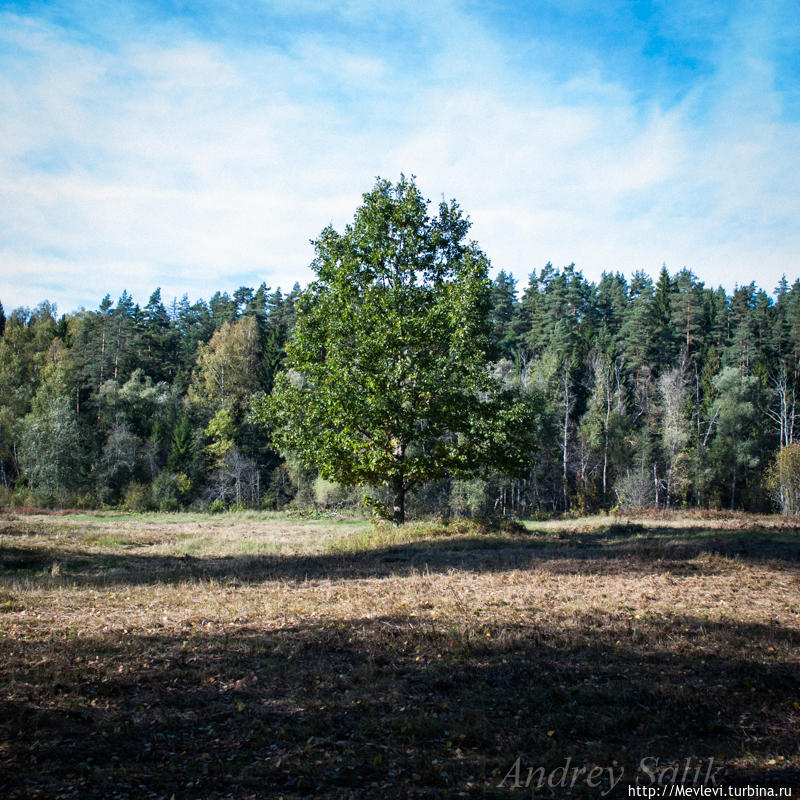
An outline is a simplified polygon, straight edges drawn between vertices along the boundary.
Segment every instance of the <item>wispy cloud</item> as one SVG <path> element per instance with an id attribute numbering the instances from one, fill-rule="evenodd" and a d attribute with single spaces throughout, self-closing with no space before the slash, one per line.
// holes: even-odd
<path id="1" fill-rule="evenodd" d="M 472 233 L 496 265 L 511 270 L 521 279 L 545 262 L 575 263 L 594 279 L 603 270 L 690 266 L 708 284 L 756 281 L 770 289 L 782 272 L 797 276 L 800 158 L 796 102 L 797 76 L 786 64 L 788 9 L 765 15 L 706 13 L 713 29 L 700 36 L 696 13 L 676 2 L 655 18 L 626 20 L 634 45 L 619 41 L 619 52 L 590 43 L 585 33 L 586 7 L 531 18 L 516 4 L 517 19 L 446 3 L 435 10 L 411 3 L 376 14 L 369 5 L 307 2 L 288 15 L 270 6 L 197 6 L 193 18 L 170 16 L 154 5 L 131 6 L 122 28 L 110 18 L 87 22 L 67 3 L 57 15 L 18 10 L 2 15 L 0 43 L 0 299 L 6 307 L 37 302 L 47 296 L 66 310 L 127 289 L 142 300 L 159 284 L 166 295 L 208 296 L 239 281 L 285 286 L 310 279 L 311 239 L 329 222 L 342 227 L 375 177 L 414 173 L 430 197 L 455 196 L 475 221 Z M 557 66 L 541 55 L 557 53 L 560 43 L 576 57 Z M 647 67 L 659 78 L 648 92 Z"/>

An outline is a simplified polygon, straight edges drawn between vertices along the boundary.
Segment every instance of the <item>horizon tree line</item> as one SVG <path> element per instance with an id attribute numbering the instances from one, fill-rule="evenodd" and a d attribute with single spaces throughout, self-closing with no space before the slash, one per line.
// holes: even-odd
<path id="1" fill-rule="evenodd" d="M 685 267 L 672 275 L 663 266 L 656 280 L 640 270 L 627 279 L 619 273 L 604 273 L 596 284 L 586 279 L 574 263 L 558 269 L 549 263 L 531 275 L 520 293 L 513 277 L 502 269 L 491 282 L 489 307 L 485 309 L 489 338 L 484 370 L 501 385 L 536 400 L 536 429 L 522 467 L 472 477 L 447 474 L 419 484 L 409 498 L 409 512 L 470 515 L 592 511 L 617 507 L 722 507 L 755 511 L 798 511 L 796 409 L 800 363 L 800 282 L 782 279 L 772 295 L 752 283 L 727 291 L 709 288 Z M 280 450 L 253 411 L 254 401 L 271 394 L 296 322 L 300 285 L 285 294 L 261 284 L 190 303 L 186 295 L 165 305 L 157 288 L 142 308 L 124 291 L 115 304 L 107 294 L 95 311 L 81 310 L 59 316 L 52 303 L 0 312 L 0 503 L 92 507 L 119 506 L 133 509 L 335 507 L 384 502 L 387 491 L 379 486 L 343 487 L 304 465 L 296 449 Z"/>

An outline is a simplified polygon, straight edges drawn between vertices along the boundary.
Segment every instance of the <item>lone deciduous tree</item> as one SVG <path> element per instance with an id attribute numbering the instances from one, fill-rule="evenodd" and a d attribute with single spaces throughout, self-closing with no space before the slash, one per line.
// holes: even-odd
<path id="1" fill-rule="evenodd" d="M 529 402 L 499 385 L 487 372 L 488 318 L 491 296 L 487 259 L 474 242 L 465 241 L 470 224 L 454 201 L 440 203 L 438 215 L 432 218 L 414 180 L 402 177 L 396 185 L 380 178 L 342 235 L 328 226 L 314 243 L 316 278 L 297 300 L 297 323 L 287 347 L 286 371 L 278 375 L 272 395 L 261 402 L 254 414 L 272 428 L 274 441 L 286 452 L 293 451 L 327 478 L 346 485 L 386 485 L 393 495 L 393 523 L 404 523 L 406 493 L 421 482 L 475 474 L 486 468 L 509 469 L 520 463 L 534 435 Z"/>

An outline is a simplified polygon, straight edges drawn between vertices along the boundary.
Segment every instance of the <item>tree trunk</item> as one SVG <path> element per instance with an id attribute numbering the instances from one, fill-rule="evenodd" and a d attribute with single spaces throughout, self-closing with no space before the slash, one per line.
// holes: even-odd
<path id="1" fill-rule="evenodd" d="M 567 468 L 568 470 L 568 439 L 570 402 L 569 395 L 569 376 L 568 367 L 565 361 L 564 376 L 564 414 L 563 425 L 562 454 L 562 480 L 564 511 L 569 511 Z"/>
<path id="2" fill-rule="evenodd" d="M 655 507 L 658 508 L 659 500 L 659 482 L 657 474 L 657 466 L 655 462 L 653 464 L 654 490 L 655 498 Z"/>
<path id="3" fill-rule="evenodd" d="M 610 420 L 610 414 L 612 403 L 610 378 L 611 380 L 611 365 L 606 365 L 605 382 L 606 409 L 604 431 L 604 450 L 602 479 L 603 505 L 604 510 L 608 509 L 607 500 L 607 475 L 609 436 L 608 432 Z"/>
<path id="4" fill-rule="evenodd" d="M 105 339 L 105 331 L 103 328 L 101 340 L 100 362 L 98 388 L 103 383 L 104 365 Z"/>
<path id="5" fill-rule="evenodd" d="M 406 488 L 402 476 L 395 476 L 392 480 L 392 491 L 394 496 L 393 511 L 393 525 L 398 526 L 403 525 L 405 521 L 405 498 Z"/>

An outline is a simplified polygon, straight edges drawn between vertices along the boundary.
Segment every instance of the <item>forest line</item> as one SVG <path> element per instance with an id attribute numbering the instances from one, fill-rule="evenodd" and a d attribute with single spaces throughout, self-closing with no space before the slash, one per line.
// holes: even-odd
<path id="1" fill-rule="evenodd" d="M 606 273 L 594 284 L 573 265 L 555 269 L 550 263 L 533 274 L 520 294 L 512 276 L 501 270 L 490 284 L 488 371 L 504 385 L 539 399 L 536 439 L 524 469 L 467 479 L 448 477 L 419 486 L 409 501 L 410 512 L 475 515 L 596 510 L 618 506 L 672 508 L 688 506 L 797 511 L 795 419 L 800 362 L 800 280 L 782 280 L 772 296 L 754 283 L 727 291 L 707 287 L 687 268 L 672 275 L 664 267 L 655 282 L 645 273 Z M 251 413 L 252 399 L 271 392 L 295 324 L 299 285 L 286 294 L 263 285 L 190 303 L 186 296 L 167 305 L 157 289 L 142 308 L 125 292 L 115 304 L 108 295 L 96 310 L 58 315 L 52 303 L 0 313 L 0 489 L 3 505 L 18 504 L 175 510 L 183 508 L 358 506 L 364 493 L 383 501 L 382 488 L 348 488 L 323 479 L 290 452 L 279 453 Z"/>

